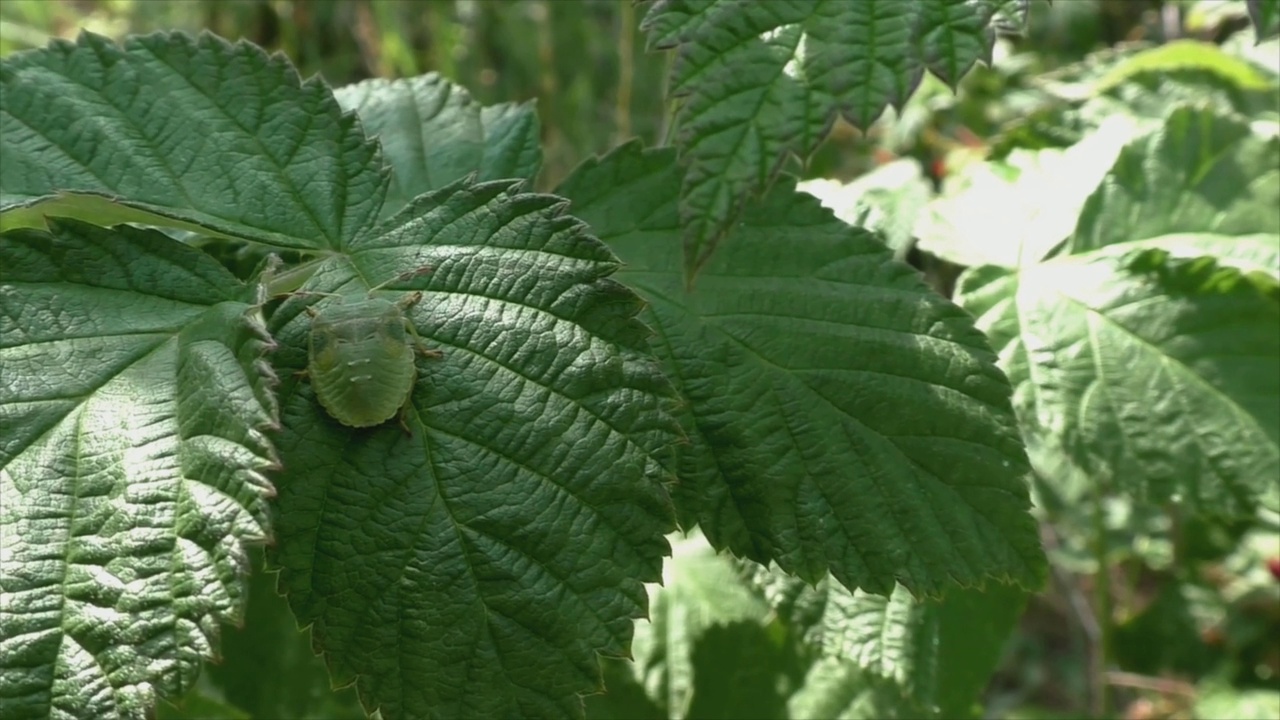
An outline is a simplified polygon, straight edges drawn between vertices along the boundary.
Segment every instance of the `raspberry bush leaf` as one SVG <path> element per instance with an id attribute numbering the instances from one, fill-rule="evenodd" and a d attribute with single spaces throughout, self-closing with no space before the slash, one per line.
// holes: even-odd
<path id="1" fill-rule="evenodd" d="M 1280 474 L 1280 235 L 1280 140 L 1255 135 L 1244 122 L 1203 109 L 1178 108 L 1162 125 L 1129 143 L 1083 208 L 1077 227 L 1060 254 L 1017 271 L 987 266 L 970 269 L 960 278 L 956 298 L 979 317 L 1015 387 L 1015 405 L 1033 459 L 1045 480 L 1062 488 L 1069 474 L 1125 488 L 1136 501 L 1153 506 L 1174 500 L 1202 514 L 1232 517 L 1251 516 L 1259 502 L 1275 503 L 1273 478 Z M 1233 192 L 1223 194 L 1220 183 L 1232 183 Z"/>
<path id="2" fill-rule="evenodd" d="M 788 155 L 806 157 L 815 150 L 838 115 L 864 130 L 890 106 L 901 108 L 927 70 L 953 86 L 979 60 L 989 60 L 996 24 L 1004 27 L 1025 17 L 1026 0 L 770 0 L 660 0 L 654 3 L 643 22 L 652 48 L 675 50 L 676 57 L 667 92 L 679 100 L 677 144 L 686 169 L 680 200 L 686 274 L 691 278 L 709 259 L 716 246 L 737 219 L 747 199 L 760 196 L 774 180 Z"/>
<path id="3" fill-rule="evenodd" d="M 689 444 L 681 449 L 676 504 L 686 527 L 698 522 L 713 545 L 815 581 L 831 572 L 844 586 L 887 595 L 898 581 L 914 593 L 937 593 L 951 584 L 972 585 L 1000 577 L 1036 588 L 1043 578 L 1045 563 L 1029 508 L 1026 459 L 1013 422 L 1008 383 L 969 316 L 931 291 L 872 235 L 840 223 L 813 198 L 782 187 L 744 217 L 736 242 L 719 252 L 693 291 L 685 291 L 679 250 L 678 173 L 673 151 L 644 151 L 633 143 L 582 166 L 558 191 L 626 263 L 620 275 L 649 302 L 643 317 L 657 332 L 655 347 L 686 403 L 682 418 Z"/>
<path id="4" fill-rule="evenodd" d="M 195 39 L 181 33 L 160 33 L 127 39 L 122 46 L 85 31 L 75 43 L 55 39 L 47 47 L 6 57 L 0 69 L 0 210 L 17 211 L 21 219 L 8 218 L 3 226 L 39 225 L 42 215 L 79 216 L 98 225 L 134 221 L 250 240 L 275 248 L 334 249 L 376 220 L 388 180 L 378 145 L 367 138 L 353 115 L 343 113 L 328 87 L 317 77 L 303 83 L 289 62 L 246 42 L 232 44 L 207 33 Z"/>
<path id="5" fill-rule="evenodd" d="M 337 89 L 334 94 L 343 107 L 357 112 L 368 134 L 377 136 L 394 171 L 381 213 L 385 217 L 401 210 L 417 195 L 441 188 L 474 172 L 479 180 L 514 178 L 533 179 L 542 164 L 538 121 L 532 103 L 480 106 L 465 89 L 433 73 L 413 78 L 394 80 L 373 79 Z"/>
<path id="6" fill-rule="evenodd" d="M 248 557 L 245 544 L 267 538 L 267 500 L 273 490 L 264 473 L 276 464 L 264 430 L 277 422 L 268 384 L 274 379 L 261 357 L 270 344 L 250 291 L 208 256 L 153 231 L 98 228 L 70 220 L 51 220 L 49 232 L 27 229 L 0 234 L 0 491 L 0 588 L 0 691 L 7 717 L 143 717 L 158 695 L 176 697 L 191 685 L 203 660 L 214 655 L 219 622 L 238 618 Z"/>
<path id="7" fill-rule="evenodd" d="M 790 703 L 796 717 L 847 716 L 818 708 L 885 702 L 906 716 L 960 717 L 966 715 L 986 685 L 1025 606 L 1027 592 L 1015 587 L 993 583 L 982 589 L 951 589 L 944 598 L 917 602 L 903 586 L 898 586 L 887 597 L 850 590 L 825 578 L 814 587 L 774 569 L 743 562 L 745 578 L 777 613 L 781 622 L 819 656 Z M 887 697 L 873 703 L 883 690 L 891 690 Z"/>
<path id="8" fill-rule="evenodd" d="M 674 517 L 666 489 L 679 425 L 665 409 L 672 391 L 652 356 L 637 297 L 611 278 L 618 258 L 566 213 L 564 199 L 521 192 L 522 181 L 452 182 L 379 221 L 390 174 L 378 146 L 320 80 L 301 82 L 288 63 L 249 45 L 168 33 L 132 39 L 120 47 L 88 34 L 14 57 L 3 64 L 3 190 L 13 213 L 5 216 L 25 255 L 3 258 L 5 342 L 2 373 L 22 372 L 4 403 L 5 457 L 4 504 L 6 524 L 54 549 L 38 551 L 59 561 L 66 545 L 99 529 L 84 560 L 100 585 L 71 585 L 68 598 L 127 604 L 88 618 L 47 610 L 67 603 L 59 580 L 35 577 L 25 548 L 5 570 L 5 660 L 22 670 L 0 696 L 24 698 L 24 707 L 65 706 L 70 715 L 143 717 L 156 697 L 185 689 L 202 657 L 214 654 L 216 619 L 237 614 L 245 556 L 232 539 L 265 540 L 262 469 L 275 458 L 264 437 L 231 435 L 246 450 L 181 414 L 173 423 L 174 445 L 193 431 L 193 480 L 223 487 L 236 480 L 249 487 L 144 517 L 97 515 L 53 534 L 21 525 L 45 519 L 47 502 L 29 488 L 35 466 L 58 481 L 44 483 L 75 508 L 149 501 L 166 489 L 151 478 L 182 457 L 174 447 L 145 440 L 168 429 L 155 412 L 121 404 L 126 421 L 98 410 L 109 402 L 162 403 L 181 390 L 177 412 L 220 418 L 238 408 L 257 433 L 256 403 L 276 414 L 264 380 L 247 395 L 211 365 L 209 339 L 236 338 L 247 310 L 263 311 L 280 347 L 271 357 L 284 382 L 272 558 L 291 607 L 339 684 L 354 682 L 366 709 L 384 716 L 581 716 L 581 695 L 601 690 L 599 655 L 627 656 L 634 620 L 647 610 L 644 582 L 659 580 Z M 336 424 L 292 372 L 305 366 L 310 304 L 338 301 L 316 292 L 363 296 L 390 279 L 377 293 L 392 298 L 422 290 L 410 320 L 441 359 L 422 358 L 404 422 L 359 430 Z M 288 278 L 305 292 L 258 307 L 259 291 L 236 282 L 211 256 L 152 232 L 95 230 L 50 216 L 87 210 L 90 221 L 123 220 L 318 252 Z M 475 167 L 445 162 L 449 174 L 530 174 L 538 164 L 529 111 L 468 107 L 484 132 L 477 147 L 456 147 Z M 207 560 L 193 550 L 162 567 L 93 566 L 111 548 L 158 521 L 170 537 L 225 538 Z M 31 296 L 54 307 L 45 313 L 15 284 L 45 265 L 80 275 L 144 297 L 112 296 L 106 305 L 66 293 Z M 61 435 L 41 434 L 80 402 L 76 390 L 96 372 L 135 364 L 153 374 L 129 373 Z M 97 238 L 96 253 L 69 253 L 62 265 L 38 261 L 45 223 Z M 86 314 L 85 326 L 124 346 L 112 355 L 70 355 L 54 333 Z M 178 389 L 164 391 L 168 357 L 148 348 L 189 339 L 202 354 L 178 369 Z M 153 599 L 120 593 L 154 584 L 179 595 L 178 620 L 151 623 Z M 59 659 L 58 627 L 30 626 L 33 617 L 46 624 L 70 617 L 89 651 Z M 112 231 L 195 266 L 132 261 Z M 80 468 L 40 443 L 84 461 L 86 473 L 121 464 L 110 486 L 86 484 Z M 85 430 L 112 423 L 114 446 L 82 446 Z M 137 662 L 101 642 L 113 632 L 147 652 Z M 69 673 L 124 668 L 90 684 Z M 48 618 L 8 600 L 11 586 L 22 603 L 38 603 Z M 149 330 L 174 316 L 193 325 Z M 231 354 L 255 370 L 258 355 Z M 220 282 L 241 304 L 221 299 Z M 120 549 L 155 554 L 164 546 Z M 254 511 L 234 514 L 233 499 Z M 144 299 L 160 292 L 155 312 Z M 73 313 L 56 303 L 79 301 Z M 113 697 L 102 682 L 124 688 Z"/>
<path id="9" fill-rule="evenodd" d="M 409 434 L 394 421 L 364 431 L 341 426 L 321 408 L 306 380 L 283 383 L 277 542 L 270 555 L 301 624 L 309 624 L 338 684 L 354 681 L 367 710 L 380 709 L 384 717 L 582 716 L 581 695 L 602 690 L 598 655 L 627 657 L 635 619 L 647 613 L 645 582 L 659 581 L 674 517 L 664 481 L 670 479 L 669 447 L 678 439 L 678 425 L 665 409 L 672 391 L 648 348 L 649 330 L 636 319 L 640 299 L 609 277 L 619 265 L 612 253 L 566 212 L 563 198 L 521 192 L 513 181 L 459 182 L 418 199 L 323 263 L 303 291 L 360 294 L 388 279 L 428 264 L 433 270 L 378 291 L 389 299 L 418 290 L 424 299 L 406 311 L 425 343 L 444 357 L 418 359 L 418 379 L 405 421 Z M 305 366 L 309 318 L 302 307 L 317 300 L 304 294 L 288 299 L 272 317 L 282 377 Z"/>

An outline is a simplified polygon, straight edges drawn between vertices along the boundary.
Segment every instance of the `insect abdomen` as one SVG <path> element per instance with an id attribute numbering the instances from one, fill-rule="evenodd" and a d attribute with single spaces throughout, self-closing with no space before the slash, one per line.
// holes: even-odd
<path id="1" fill-rule="evenodd" d="M 322 406 L 338 421 L 351 427 L 368 427 L 380 424 L 395 416 L 411 394 L 416 374 L 412 348 L 405 342 L 403 328 L 380 327 L 363 337 L 353 337 L 338 323 L 313 327 L 309 372 L 313 387 Z"/>

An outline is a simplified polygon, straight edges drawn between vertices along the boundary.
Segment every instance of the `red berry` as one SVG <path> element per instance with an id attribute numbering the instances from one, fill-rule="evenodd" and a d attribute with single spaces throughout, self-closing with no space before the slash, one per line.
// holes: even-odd
<path id="1" fill-rule="evenodd" d="M 1270 558 L 1267 562 L 1268 569 L 1274 578 L 1278 581 L 1280 581 L 1280 556 Z"/>

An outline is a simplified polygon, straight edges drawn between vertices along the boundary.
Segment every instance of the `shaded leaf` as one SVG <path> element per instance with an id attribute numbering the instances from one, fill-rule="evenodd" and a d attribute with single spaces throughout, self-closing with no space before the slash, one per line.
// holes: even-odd
<path id="1" fill-rule="evenodd" d="M 648 696 L 666 710 L 667 718 L 680 719 L 698 715 L 689 713 L 697 695 L 707 689 L 708 680 L 695 672 L 695 655 L 709 629 L 743 623 L 762 627 L 770 609 L 740 580 L 732 562 L 718 555 L 699 535 L 677 543 L 664 571 L 662 588 L 651 586 L 651 622 L 638 624 L 634 650 L 634 669 Z M 742 658 L 730 655 L 718 657 L 713 667 L 744 665 Z M 720 715 L 726 710 L 724 704 L 712 704 Z"/>
<path id="2" fill-rule="evenodd" d="M 893 690 L 905 708 L 928 708 L 944 717 L 967 716 L 994 671 L 1005 643 L 1023 610 L 1027 593 L 1011 586 L 990 584 L 984 589 L 950 590 L 943 599 L 918 602 L 900 585 L 888 597 L 871 595 L 860 590 L 851 591 L 827 579 L 811 587 L 776 570 L 745 564 L 747 577 L 776 610 L 781 620 L 821 657 L 795 701 L 804 706 L 814 702 L 865 703 L 877 695 L 863 696 L 877 688 Z M 846 678 L 850 685 L 841 688 L 827 682 L 836 678 Z"/>
<path id="3" fill-rule="evenodd" d="M 415 196 L 446 186 L 475 172 L 479 180 L 534 177 L 541 163 L 537 118 L 531 105 L 508 104 L 482 108 L 465 89 L 434 73 L 411 78 L 393 80 L 373 79 L 336 89 L 334 94 L 342 108 L 356 111 L 369 135 L 378 137 L 393 174 L 381 214 L 384 218 L 403 209 Z"/>
<path id="4" fill-rule="evenodd" d="M 936 712 L 921 706 L 902 694 L 901 689 L 891 682 L 878 678 L 862 669 L 855 663 L 834 656 L 822 657 L 811 666 L 800 688 L 788 700 L 789 716 L 793 718 L 829 718 L 841 720 L 916 720 L 938 717 Z"/>
<path id="5" fill-rule="evenodd" d="M 262 554 L 255 551 L 252 573 L 248 582 L 246 607 L 241 627 L 225 629 L 221 641 L 220 661 L 206 666 L 202 679 L 218 689 L 226 700 L 245 710 L 254 718 L 292 718 L 296 720 L 362 720 L 366 717 L 352 688 L 333 689 L 324 661 L 314 653 L 307 633 L 299 627 L 286 599 L 276 592 L 277 576 L 263 569 Z"/>
<path id="6" fill-rule="evenodd" d="M 1280 30 L 1280 0 L 1246 0 L 1246 6 L 1254 26 L 1257 38 L 1259 42 L 1268 37 L 1276 35 Z"/>

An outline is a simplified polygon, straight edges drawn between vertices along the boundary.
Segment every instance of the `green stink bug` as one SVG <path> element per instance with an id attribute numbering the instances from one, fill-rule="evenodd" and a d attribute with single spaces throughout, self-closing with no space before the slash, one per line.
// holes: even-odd
<path id="1" fill-rule="evenodd" d="M 413 292 L 394 302 L 371 296 L 356 301 L 339 295 L 319 311 L 308 308 L 312 321 L 309 337 L 307 374 L 322 407 L 338 422 L 351 427 L 369 427 L 378 425 L 408 408 L 416 377 L 415 353 L 428 357 L 442 357 L 439 351 L 425 349 L 405 311 L 422 299 L 422 292 Z M 419 270 L 392 279 L 404 279 L 425 271 Z M 402 413 L 401 425 L 409 432 Z"/>

